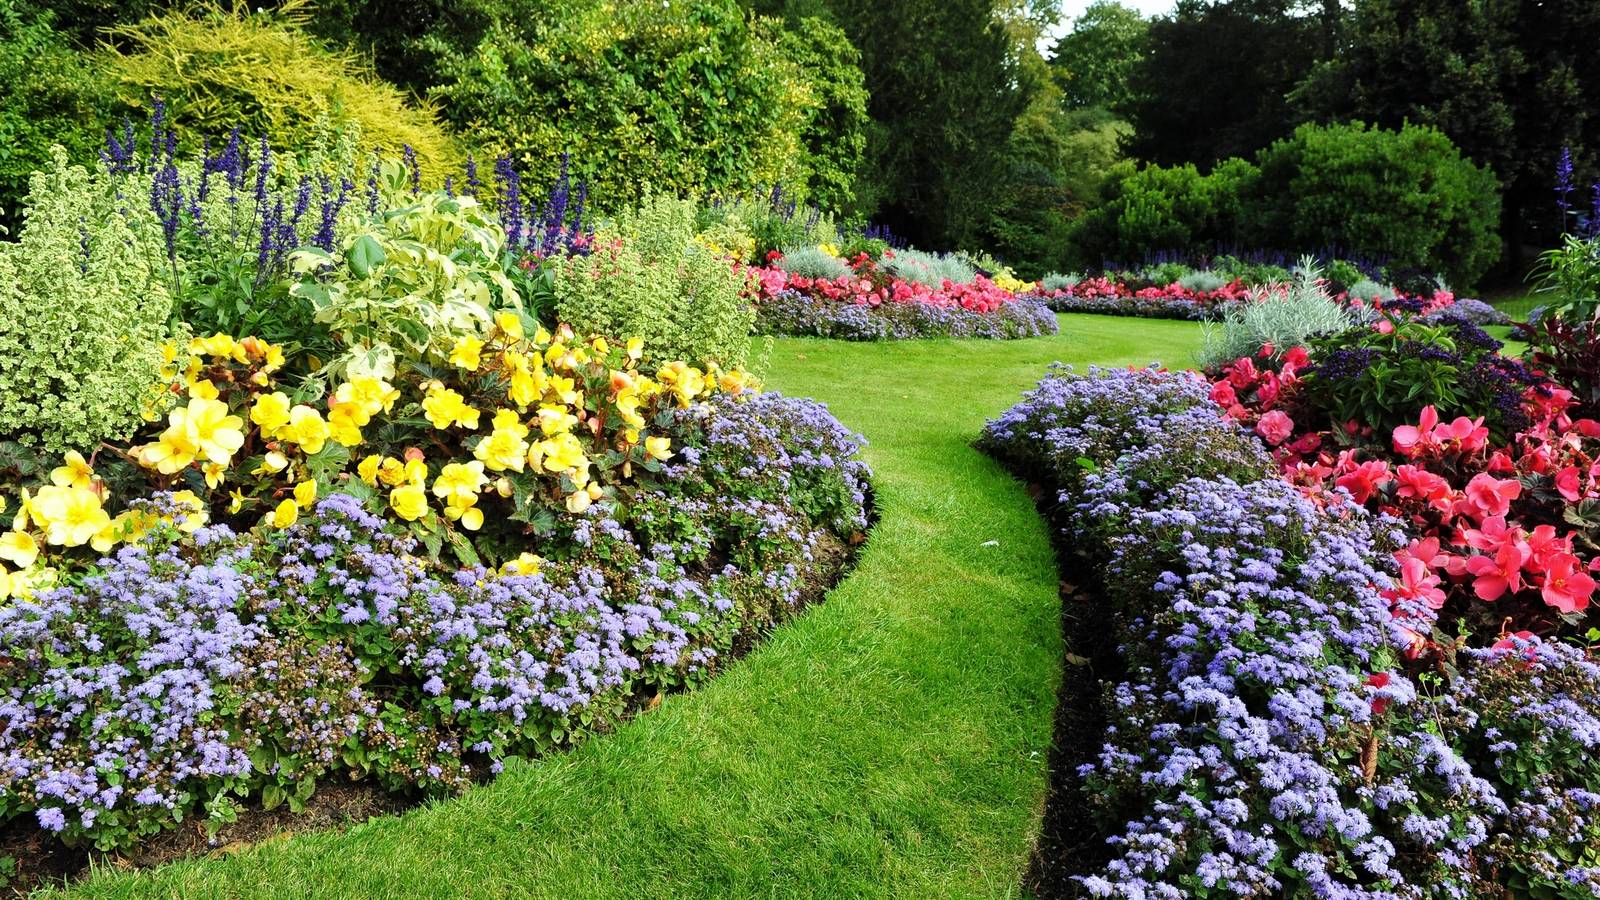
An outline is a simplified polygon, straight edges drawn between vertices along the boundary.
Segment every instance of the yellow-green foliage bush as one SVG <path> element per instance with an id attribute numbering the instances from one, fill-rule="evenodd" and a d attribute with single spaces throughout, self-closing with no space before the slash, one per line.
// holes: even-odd
<path id="1" fill-rule="evenodd" d="M 729 262 L 696 239 L 694 201 L 654 197 L 598 234 L 591 255 L 551 259 L 557 317 L 580 332 L 642 338 L 656 359 L 711 360 L 730 368 L 744 364 L 755 310 L 742 293 L 746 276 L 734 271 Z"/>
<path id="2" fill-rule="evenodd" d="M 456 129 L 482 142 L 488 152 L 510 154 L 527 174 L 552 177 L 566 152 L 599 208 L 613 210 L 635 202 L 642 184 L 651 190 L 682 195 L 735 194 L 759 186 L 786 185 L 831 205 L 847 204 L 864 146 L 866 93 L 853 51 L 839 29 L 809 18 L 804 37 L 789 37 L 775 24 L 749 20 L 737 0 L 675 0 L 669 3 L 628 0 L 537 0 L 516 16 L 504 16 L 470 51 L 444 49 L 441 66 L 444 83 L 431 93 Z M 841 49 L 816 49 L 812 42 L 841 42 Z"/>
<path id="3" fill-rule="evenodd" d="M 141 204 L 119 201 L 102 176 L 68 164 L 64 150 L 55 147 L 50 166 L 31 178 L 29 206 L 18 243 L 0 243 L 0 437 L 54 452 L 71 448 L 90 449 L 103 440 L 125 438 L 137 428 L 158 384 L 172 301 L 162 276 L 163 246 L 157 223 Z"/>
<path id="4" fill-rule="evenodd" d="M 272 14 L 204 7 L 194 14 L 169 10 L 110 32 L 117 46 L 106 49 L 106 67 L 126 102 L 136 105 L 158 96 L 164 100 L 181 133 L 191 132 L 186 144 L 199 146 L 198 135 L 224 134 L 237 125 L 247 135 L 264 135 L 281 150 L 300 151 L 312 148 L 328 122 L 336 127 L 355 126 L 365 149 L 394 154 L 411 145 L 430 180 L 436 183 L 462 166 L 463 151 L 437 121 L 432 108 L 411 106 L 405 93 L 377 78 L 358 54 L 328 48 L 305 30 L 307 15 L 304 0 L 290 0 Z"/>

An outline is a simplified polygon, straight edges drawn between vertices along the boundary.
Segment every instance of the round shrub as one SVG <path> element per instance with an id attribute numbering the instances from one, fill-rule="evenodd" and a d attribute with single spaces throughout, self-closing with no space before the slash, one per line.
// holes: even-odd
<path id="1" fill-rule="evenodd" d="M 1136 168 L 1131 162 L 1117 165 L 1102 185 L 1101 202 L 1076 222 L 1070 235 L 1075 265 L 1093 268 L 1108 262 L 1134 263 L 1163 251 L 1209 249 L 1217 245 L 1235 242 L 1241 197 L 1249 190 L 1257 174 L 1253 165 L 1238 159 L 1221 162 L 1210 174 L 1202 174 L 1191 164 L 1170 168 L 1153 165 Z"/>
<path id="2" fill-rule="evenodd" d="M 956 284 L 967 284 L 973 281 L 977 273 L 973 267 L 954 255 L 944 255 L 908 249 L 895 251 L 893 255 L 885 258 L 884 267 L 893 275 L 905 281 L 937 289 L 946 281 Z"/>
<path id="3" fill-rule="evenodd" d="M 162 98 L 180 132 L 186 130 L 203 135 L 220 135 L 237 126 L 244 134 L 266 136 L 274 147 L 293 152 L 314 148 L 330 126 L 358 132 L 364 149 L 398 154 L 409 145 L 425 170 L 433 174 L 454 171 L 463 161 L 462 151 L 426 108 L 414 108 L 404 93 L 378 79 L 365 61 L 352 52 L 330 49 L 305 31 L 309 16 L 302 1 L 292 0 L 270 15 L 208 7 L 193 16 L 173 9 L 113 30 L 117 48 L 107 51 L 106 66 L 125 101 L 137 106 L 152 97 Z"/>
<path id="4" fill-rule="evenodd" d="M 1182 287 L 1187 290 L 1199 293 L 1208 293 L 1218 290 L 1227 284 L 1226 280 L 1210 270 L 1201 270 L 1189 273 L 1177 279 L 1177 283 Z"/>
<path id="5" fill-rule="evenodd" d="M 802 247 L 786 251 L 775 264 L 790 274 L 809 278 L 818 278 L 832 280 L 849 276 L 852 270 L 844 261 L 818 247 Z"/>
<path id="6" fill-rule="evenodd" d="M 150 214 L 136 204 L 124 205 L 105 182 L 104 176 L 67 163 L 65 151 L 55 148 L 50 166 L 31 179 L 30 204 L 18 243 L 0 243 L 0 436 L 52 452 L 97 446 L 102 440 L 126 437 L 138 426 L 158 384 L 172 301 L 161 274 L 164 260 L 159 229 Z"/>
<path id="7" fill-rule="evenodd" d="M 1247 217 L 1257 244 L 1279 246 L 1286 241 L 1302 250 L 1336 245 L 1348 252 L 1390 259 L 1390 269 L 1441 272 L 1454 284 L 1473 284 L 1498 258 L 1500 246 L 1496 233 L 1500 217 L 1499 185 L 1492 172 L 1467 160 L 1446 136 L 1432 127 L 1408 126 L 1396 132 L 1352 123 L 1332 126 L 1305 125 L 1260 153 L 1253 214 Z"/>

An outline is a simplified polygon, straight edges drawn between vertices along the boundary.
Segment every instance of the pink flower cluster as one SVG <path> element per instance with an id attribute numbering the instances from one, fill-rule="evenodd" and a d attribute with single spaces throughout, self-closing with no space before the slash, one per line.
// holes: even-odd
<path id="1" fill-rule="evenodd" d="M 1575 621 L 1593 601 L 1600 561 L 1574 513 L 1582 502 L 1600 499 L 1600 422 L 1572 418 L 1573 394 L 1551 383 L 1527 390 L 1521 402 L 1531 424 L 1506 445 L 1494 446 L 1483 418 L 1460 417 L 1444 422 L 1432 406 L 1423 409 L 1416 423 L 1395 427 L 1385 448 L 1367 426 L 1347 422 L 1342 435 L 1301 429 L 1284 405 L 1293 406 L 1300 373 L 1309 361 L 1301 348 L 1284 354 L 1276 371 L 1270 346 L 1257 359 L 1241 358 L 1226 366 L 1209 391 L 1226 415 L 1252 427 L 1274 453 L 1284 477 L 1316 498 L 1339 490 L 1370 509 L 1402 519 L 1416 538 L 1395 554 L 1400 576 L 1395 587 L 1383 591 L 1398 618 L 1419 620 L 1406 629 L 1414 655 L 1430 649 L 1429 625 L 1452 597 L 1486 603 L 1513 602 L 1503 610 L 1505 618 L 1549 633 Z"/>
<path id="2" fill-rule="evenodd" d="M 894 278 L 863 253 L 852 262 L 852 273 L 835 279 L 813 278 L 791 274 L 776 266 L 754 267 L 750 270 L 755 277 L 760 299 L 769 299 L 786 290 L 799 292 L 816 298 L 851 304 L 875 307 L 888 303 L 917 303 L 941 307 L 957 307 L 979 313 L 989 313 L 1014 300 L 1016 295 L 1001 288 L 988 278 L 980 274 L 969 284 L 944 280 L 938 288 Z"/>

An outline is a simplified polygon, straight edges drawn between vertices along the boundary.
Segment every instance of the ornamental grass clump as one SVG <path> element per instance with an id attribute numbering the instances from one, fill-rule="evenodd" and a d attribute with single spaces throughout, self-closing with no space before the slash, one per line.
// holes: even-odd
<path id="1" fill-rule="evenodd" d="M 1252 292 L 1249 301 L 1226 308 L 1222 321 L 1215 327 L 1207 327 L 1203 346 L 1197 355 L 1202 367 L 1218 365 L 1243 357 L 1253 357 L 1264 347 L 1273 347 L 1279 352 L 1306 344 L 1312 337 L 1344 331 L 1355 323 L 1350 311 L 1328 294 L 1315 269 L 1302 269 L 1291 283 L 1265 287 Z"/>
<path id="2" fill-rule="evenodd" d="M 941 288 L 946 280 L 952 284 L 971 284 L 978 273 L 972 266 L 953 254 L 938 254 L 904 248 L 885 255 L 883 265 L 892 275 L 905 281 L 934 289 Z"/>
<path id="3" fill-rule="evenodd" d="M 835 255 L 819 247 L 797 247 L 786 251 L 774 264 L 793 275 L 815 279 L 834 280 L 849 277 L 852 271 L 849 265 Z"/>
<path id="4" fill-rule="evenodd" d="M 166 262 L 159 225 L 147 209 L 118 199 L 102 174 L 67 164 L 65 153 L 56 148 L 51 166 L 30 179 L 30 203 L 18 243 L 0 243 L 0 438 L 52 453 L 128 436 L 157 409 L 163 361 L 161 346 L 168 336 L 173 303 L 164 276 Z"/>

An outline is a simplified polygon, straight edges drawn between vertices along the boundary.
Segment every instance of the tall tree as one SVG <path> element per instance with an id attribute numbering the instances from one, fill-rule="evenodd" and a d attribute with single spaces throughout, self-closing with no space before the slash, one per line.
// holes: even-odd
<path id="1" fill-rule="evenodd" d="M 1572 146 L 1581 172 L 1594 176 L 1600 169 L 1600 63 L 1593 49 L 1600 43 L 1600 3 L 1585 0 L 1359 0 L 1347 25 L 1341 55 L 1319 67 L 1292 98 L 1308 119 L 1335 120 L 1356 117 L 1392 127 L 1406 121 L 1435 125 L 1476 161 L 1491 166 L 1504 185 L 1503 230 L 1512 264 L 1519 262 L 1523 243 L 1547 241 L 1559 221 L 1552 192 L 1556 159 L 1564 145 Z"/>
<path id="2" fill-rule="evenodd" d="M 1132 71 L 1131 97 L 1122 110 L 1135 129 L 1129 152 L 1143 159 L 1169 165 L 1192 162 L 1203 167 L 1223 158 L 1249 155 L 1293 130 L 1296 114 L 1284 97 L 1302 80 L 1320 56 L 1324 40 L 1320 17 L 1304 14 L 1299 0 L 1180 0 L 1174 14 L 1153 20 L 1149 27 L 1149 49 Z"/>
<path id="3" fill-rule="evenodd" d="M 1131 97 L 1129 83 L 1136 66 L 1146 53 L 1149 33 L 1149 22 L 1137 11 L 1115 0 L 1095 0 L 1073 23 L 1072 30 L 1056 41 L 1050 60 L 1053 77 L 1062 90 L 1064 104 L 1071 109 L 1115 109 L 1126 106 Z"/>
<path id="4" fill-rule="evenodd" d="M 861 52 L 873 126 L 858 194 L 882 198 L 875 217 L 912 240 L 931 247 L 971 244 L 984 225 L 994 183 L 1003 166 L 1007 139 L 1028 98 L 1029 88 L 1020 74 L 1015 46 L 993 0 L 832 0 L 835 17 Z"/>

